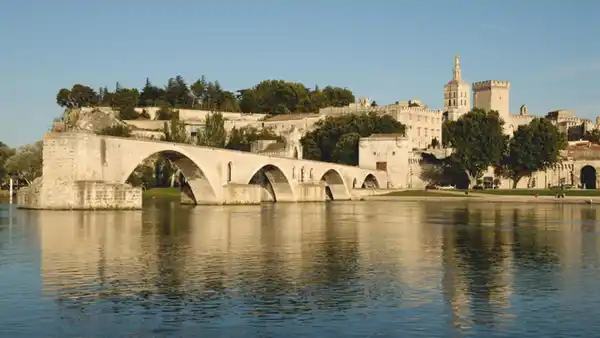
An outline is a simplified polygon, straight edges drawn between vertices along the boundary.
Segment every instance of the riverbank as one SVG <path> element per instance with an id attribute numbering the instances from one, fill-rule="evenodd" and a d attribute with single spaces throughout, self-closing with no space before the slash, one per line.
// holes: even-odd
<path id="1" fill-rule="evenodd" d="M 180 198 L 181 194 L 181 190 L 178 188 L 172 188 L 169 187 L 165 188 L 154 188 L 144 191 L 143 196 L 145 198 L 161 198 L 176 199 Z"/>
<path id="2" fill-rule="evenodd" d="M 468 195 L 463 191 L 427 191 L 423 190 L 419 191 L 398 191 L 380 195 L 363 197 L 363 199 L 369 201 L 446 201 L 450 200 L 457 201 L 483 202 L 496 203 L 500 202 L 511 203 L 541 203 L 564 204 L 600 204 L 600 191 L 596 190 L 565 190 L 566 196 L 560 199 L 555 197 L 556 191 L 552 190 L 516 190 L 496 190 L 470 191 Z"/>

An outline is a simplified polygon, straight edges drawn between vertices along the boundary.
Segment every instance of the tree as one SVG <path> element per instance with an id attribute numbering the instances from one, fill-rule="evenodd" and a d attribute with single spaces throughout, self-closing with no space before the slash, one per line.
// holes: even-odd
<path id="1" fill-rule="evenodd" d="M 119 88 L 114 94 L 112 102 L 112 107 L 119 112 L 119 117 L 124 120 L 133 120 L 138 118 L 139 114 L 134 110 L 139 101 L 140 95 L 139 91 L 134 88 Z"/>
<path id="2" fill-rule="evenodd" d="M 345 135 L 354 133 L 362 137 L 367 137 L 373 134 L 387 134 L 392 133 L 405 135 L 405 126 L 389 115 L 379 116 L 373 112 L 368 114 L 350 114 L 327 118 L 318 122 L 317 123 L 314 130 L 306 134 L 301 140 L 303 147 L 303 158 L 308 159 L 337 163 L 342 163 L 354 165 L 358 164 L 358 142 L 356 142 L 356 135 L 346 136 Z"/>
<path id="3" fill-rule="evenodd" d="M 186 131 L 185 124 L 180 121 L 178 111 L 173 111 L 170 121 L 164 123 L 165 141 L 179 143 L 188 143 L 189 139 Z"/>
<path id="4" fill-rule="evenodd" d="M 38 142 L 24 146 L 18 149 L 15 154 L 8 158 L 5 163 L 5 168 L 6 172 L 13 173 L 25 180 L 29 184 L 36 178 L 42 176 L 42 156 L 43 142 L 39 140 Z"/>
<path id="5" fill-rule="evenodd" d="M 456 122 L 447 124 L 446 128 L 448 132 L 446 139 L 450 146 L 454 148 L 454 152 L 451 156 L 453 161 L 457 168 L 465 172 L 469 179 L 470 185 L 474 185 L 477 179 L 481 177 L 483 173 L 489 166 L 499 164 L 507 148 L 508 136 L 503 133 L 503 122 L 496 111 L 487 111 L 477 108 L 475 108 L 468 113 L 460 117 Z"/>
<path id="6" fill-rule="evenodd" d="M 0 185 L 6 177 L 5 163 L 7 162 L 8 158 L 9 158 L 15 154 L 15 150 L 2 142 L 0 142 Z"/>
<path id="7" fill-rule="evenodd" d="M 280 136 L 275 134 L 272 129 L 268 128 L 264 128 L 260 130 L 252 126 L 247 126 L 240 128 L 233 128 L 230 133 L 228 141 L 225 148 L 233 150 L 243 151 L 250 152 L 252 144 L 256 141 L 261 140 L 275 140 L 282 143 L 285 142 L 284 138 Z"/>
<path id="8" fill-rule="evenodd" d="M 97 105 L 98 101 L 98 94 L 90 87 L 79 84 L 75 84 L 70 90 L 65 88 L 61 88 L 58 92 L 56 97 L 56 101 L 59 106 L 66 108 L 72 108 L 91 107 Z"/>
<path id="9" fill-rule="evenodd" d="M 350 132 L 342 135 L 336 144 L 332 154 L 332 158 L 334 162 L 349 165 L 357 165 L 359 160 L 358 148 L 361 135 L 356 132 Z"/>
<path id="10" fill-rule="evenodd" d="M 146 78 L 146 82 L 140 94 L 138 102 L 138 106 L 141 107 L 162 106 L 166 104 L 165 98 L 166 94 L 165 90 L 152 85 L 149 78 Z"/>
<path id="11" fill-rule="evenodd" d="M 600 143 L 600 130 L 598 129 L 593 129 L 593 130 L 586 132 L 583 139 L 594 143 Z"/>
<path id="12" fill-rule="evenodd" d="M 431 148 L 434 148 L 435 149 L 440 147 L 440 143 L 436 137 L 434 137 L 431 142 Z"/>
<path id="13" fill-rule="evenodd" d="M 510 140 L 508 144 L 508 152 L 502 159 L 496 171 L 501 175 L 513 180 L 513 188 L 515 188 L 522 177 L 531 176 L 534 172 L 546 170 L 559 162 L 561 158 L 560 153 L 567 147 L 567 142 L 564 134 L 559 131 L 550 121 L 544 118 L 535 118 L 529 124 L 519 126 Z"/>
<path id="14" fill-rule="evenodd" d="M 225 147 L 227 137 L 227 133 L 224 126 L 224 122 L 223 115 L 217 112 L 218 113 L 207 114 L 205 122 L 205 130 L 198 135 L 197 141 L 197 145 L 221 148 Z"/>
<path id="15" fill-rule="evenodd" d="M 450 147 L 451 143 L 451 139 L 453 131 L 452 131 L 454 126 L 456 123 L 456 121 L 449 120 L 445 120 L 442 124 L 442 142 L 441 142 L 443 147 Z"/>

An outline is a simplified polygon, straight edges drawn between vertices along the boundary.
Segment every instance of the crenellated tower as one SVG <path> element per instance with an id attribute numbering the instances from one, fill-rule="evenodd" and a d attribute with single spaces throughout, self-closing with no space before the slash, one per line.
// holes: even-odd
<path id="1" fill-rule="evenodd" d="M 494 110 L 498 111 L 500 117 L 507 123 L 511 121 L 510 108 L 510 81 L 491 80 L 485 81 L 477 82 L 473 83 L 473 96 L 474 102 L 473 106 L 479 108 L 487 110 Z"/>
<path id="2" fill-rule="evenodd" d="M 444 87 L 444 111 L 448 113 L 448 119 L 452 120 L 456 120 L 462 115 L 467 113 L 470 109 L 470 87 L 468 83 L 462 79 L 462 71 L 460 65 L 460 57 L 457 53 L 455 60 L 453 71 L 453 78 Z"/>

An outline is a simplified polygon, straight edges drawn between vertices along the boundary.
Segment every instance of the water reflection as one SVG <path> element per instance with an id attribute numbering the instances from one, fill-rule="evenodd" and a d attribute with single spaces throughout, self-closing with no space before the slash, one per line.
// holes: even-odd
<path id="1" fill-rule="evenodd" d="M 377 202 L 373 203 L 275 204 L 261 206 L 183 207 L 173 203 L 157 201 L 140 212 L 48 212 L 18 211 L 16 221 L 21 227 L 34 227 L 41 254 L 40 270 L 44 299 L 58 307 L 54 327 L 63 321 L 62 334 L 84 335 L 92 329 L 107 333 L 186 335 L 201 329 L 235 335 L 326 334 L 331 333 L 362 336 L 375 333 L 429 337 L 467 334 L 524 334 L 533 321 L 545 323 L 536 328 L 538 333 L 554 334 L 565 327 L 581 332 L 587 316 L 600 315 L 600 310 L 592 306 L 600 297 L 595 281 L 600 277 L 597 208 L 585 205 L 514 205 L 510 204 Z M 6 242 L 6 217 L 0 212 L 0 254 Z M 584 318 L 574 317 L 573 307 L 585 308 Z M 558 315 L 563 317 L 560 330 L 553 318 Z"/>

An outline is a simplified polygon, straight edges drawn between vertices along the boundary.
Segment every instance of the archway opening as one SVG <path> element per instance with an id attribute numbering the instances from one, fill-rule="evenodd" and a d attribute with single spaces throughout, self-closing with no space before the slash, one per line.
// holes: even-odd
<path id="1" fill-rule="evenodd" d="M 261 195 L 261 201 L 265 202 L 294 201 L 293 192 L 290 184 L 284 173 L 277 167 L 273 165 L 265 165 L 254 174 L 249 181 L 249 184 L 254 184 L 262 186 Z"/>
<path id="2" fill-rule="evenodd" d="M 294 151 L 293 158 L 296 159 L 298 159 L 299 154 L 298 152 L 298 148 L 296 147 L 295 146 Z"/>
<path id="3" fill-rule="evenodd" d="M 164 151 L 154 153 L 146 157 L 139 162 L 136 167 L 126 171 L 130 173 L 120 181 L 135 186 L 141 187 L 145 190 L 154 190 L 157 192 L 152 194 L 153 198 L 167 198 L 179 200 L 183 203 L 190 204 L 213 204 L 217 203 L 216 195 L 209 181 L 202 170 L 196 163 L 186 156 L 176 151 Z"/>
<path id="4" fill-rule="evenodd" d="M 327 200 L 346 200 L 350 199 L 350 196 L 342 178 L 338 171 L 331 169 L 323 174 L 320 180 L 326 183 L 325 192 Z"/>
<path id="5" fill-rule="evenodd" d="M 368 174 L 365 178 L 365 179 L 361 187 L 361 188 L 366 189 L 377 189 L 379 188 L 379 184 L 376 178 L 373 174 Z"/>
<path id="6" fill-rule="evenodd" d="M 581 187 L 584 189 L 597 189 L 597 186 L 596 182 L 597 176 L 596 169 L 589 165 L 585 165 L 581 170 L 580 179 L 581 177 Z"/>

